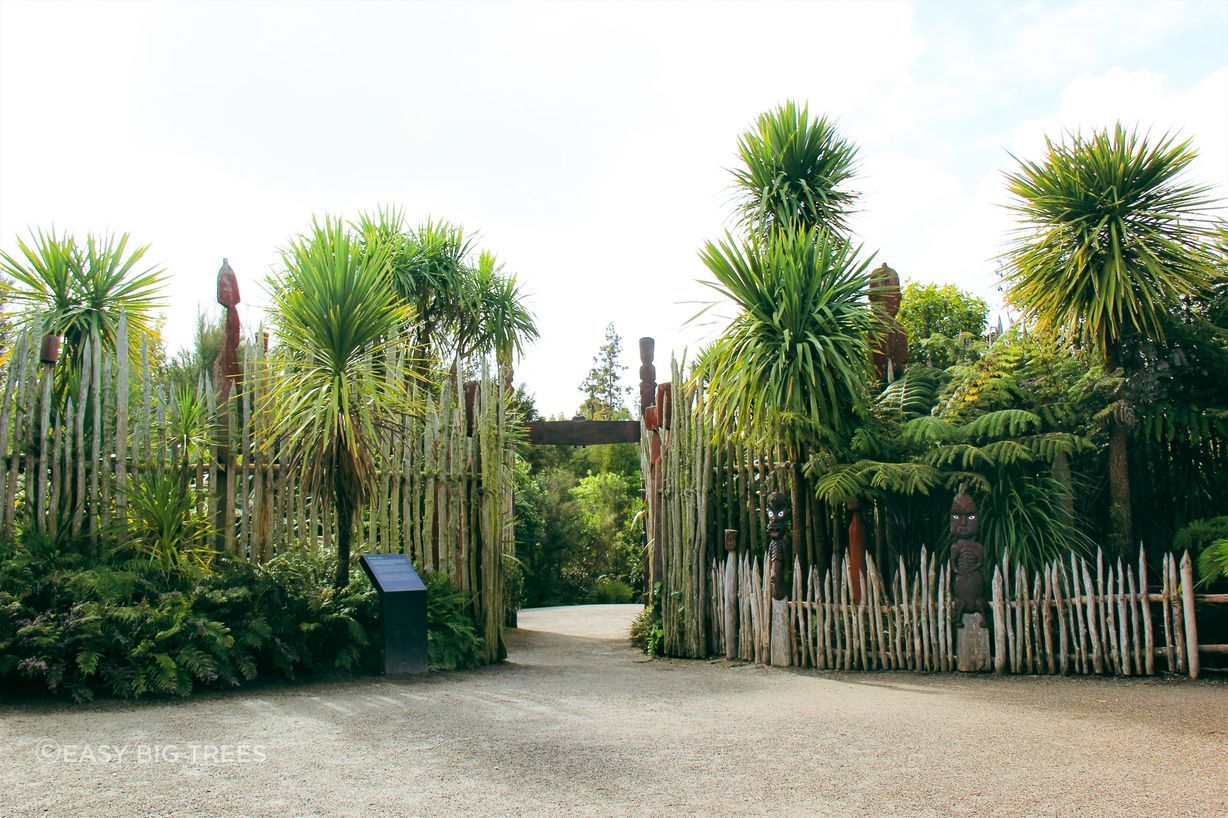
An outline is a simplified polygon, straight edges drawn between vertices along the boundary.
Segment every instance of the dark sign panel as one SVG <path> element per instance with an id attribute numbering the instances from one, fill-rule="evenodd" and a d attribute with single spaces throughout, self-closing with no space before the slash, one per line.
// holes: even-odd
<path id="1" fill-rule="evenodd" d="M 383 618 L 384 644 L 384 674 L 423 673 L 428 671 L 427 627 L 427 589 L 404 554 L 372 554 L 361 556 L 360 563 L 380 595 Z"/>
<path id="2" fill-rule="evenodd" d="M 378 554 L 374 555 L 364 555 L 361 560 L 366 571 L 379 593 L 407 591 L 425 591 L 425 586 L 414 570 L 407 557 L 402 554 Z"/>

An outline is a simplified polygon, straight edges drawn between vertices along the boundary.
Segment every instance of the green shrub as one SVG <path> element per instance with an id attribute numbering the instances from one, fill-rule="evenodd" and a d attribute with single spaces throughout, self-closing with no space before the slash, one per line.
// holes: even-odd
<path id="1" fill-rule="evenodd" d="M 1228 579 L 1228 538 L 1213 541 L 1205 548 L 1199 556 L 1197 564 L 1200 579 L 1199 584 L 1208 585 L 1222 579 Z"/>
<path id="2" fill-rule="evenodd" d="M 1172 550 L 1176 552 L 1187 550 L 1197 553 L 1209 546 L 1215 541 L 1228 538 L 1228 515 L 1209 518 L 1192 520 L 1178 531 L 1173 539 Z"/>
<path id="3" fill-rule="evenodd" d="M 261 678 L 293 678 L 321 673 L 379 673 L 382 666 L 382 626 L 378 596 L 361 570 L 355 567 L 345 588 L 338 590 L 333 585 L 335 560 L 301 549 L 285 552 L 263 566 L 225 555 L 215 555 L 207 562 L 184 556 L 169 538 L 156 546 L 146 544 L 110 549 L 115 561 L 105 565 L 88 564 L 85 557 L 47 537 L 29 535 L 20 544 L 4 543 L 7 558 L 0 562 L 0 689 L 14 693 L 65 695 L 84 702 L 100 694 L 132 699 L 148 694 L 187 695 L 199 688 L 237 686 Z M 451 588 L 444 574 L 424 576 L 428 589 L 428 639 L 431 670 L 473 667 L 484 660 L 483 642 L 474 625 L 472 597 Z"/>
<path id="4" fill-rule="evenodd" d="M 84 567 L 80 556 L 34 553 L 20 549 L 0 566 L 0 682 L 8 689 L 68 695 L 81 702 L 103 693 L 131 699 L 152 693 L 187 695 L 200 686 L 236 686 L 265 675 L 287 677 L 329 671 L 372 672 L 379 668 L 377 599 L 364 578 L 356 577 L 342 592 L 331 589 L 331 561 L 300 554 L 281 556 L 262 568 L 239 560 L 219 559 L 212 572 L 181 563 L 171 572 L 157 562 L 134 559 L 112 565 Z"/>
<path id="5" fill-rule="evenodd" d="M 617 578 L 606 575 L 598 578 L 586 599 L 589 604 L 623 604 L 631 602 L 635 596 L 635 592 L 629 584 Z"/>
<path id="6" fill-rule="evenodd" d="M 428 597 L 428 650 L 429 666 L 431 670 L 451 670 L 477 666 L 483 659 L 484 641 L 477 631 L 471 614 L 472 599 L 469 595 L 452 588 L 446 575 L 441 573 L 424 574 Z"/>
<path id="7" fill-rule="evenodd" d="M 123 541 L 113 549 L 115 557 L 145 560 L 151 567 L 165 572 L 178 571 L 189 567 L 208 568 L 215 553 L 208 546 L 211 529 L 198 496 L 190 487 L 186 472 L 179 468 L 143 470 L 135 475 L 128 491 L 124 525 L 115 527 L 126 532 Z"/>
<path id="8" fill-rule="evenodd" d="M 663 655 L 663 627 L 653 605 L 647 604 L 633 622 L 630 629 L 630 639 L 641 651 L 650 656 L 656 656 Z"/>

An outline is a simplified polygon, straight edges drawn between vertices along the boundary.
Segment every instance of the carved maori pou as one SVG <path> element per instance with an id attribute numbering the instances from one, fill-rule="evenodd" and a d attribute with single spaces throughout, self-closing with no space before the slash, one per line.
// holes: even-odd
<path id="1" fill-rule="evenodd" d="M 873 309 L 882 326 L 873 348 L 873 359 L 880 378 L 885 377 L 889 370 L 897 376 L 908 361 L 908 342 L 907 333 L 897 319 L 901 304 L 900 280 L 897 272 L 884 263 L 870 273 L 869 297 Z"/>
<path id="2" fill-rule="evenodd" d="M 951 549 L 951 562 L 955 577 L 955 601 L 954 618 L 961 628 L 963 613 L 980 613 L 983 626 L 988 621 L 989 611 L 985 598 L 982 568 L 984 561 L 984 546 L 974 539 L 979 532 L 980 521 L 975 501 L 961 489 L 954 499 L 950 513 L 950 531 L 956 540 Z"/>
<path id="3" fill-rule="evenodd" d="M 237 352 L 240 341 L 240 322 L 237 306 L 241 301 L 237 277 L 226 258 L 217 274 L 217 302 L 226 309 L 226 325 L 223 345 L 214 363 L 214 381 L 219 401 L 224 402 L 230 394 L 232 384 L 240 377 L 241 371 L 238 363 Z"/>
<path id="4" fill-rule="evenodd" d="M 772 598 L 779 600 L 785 599 L 786 595 L 787 538 L 789 527 L 788 517 L 790 504 L 788 498 L 784 493 L 777 491 L 769 494 L 767 500 L 768 527 L 767 532 L 769 538 L 768 557 L 768 565 Z"/>

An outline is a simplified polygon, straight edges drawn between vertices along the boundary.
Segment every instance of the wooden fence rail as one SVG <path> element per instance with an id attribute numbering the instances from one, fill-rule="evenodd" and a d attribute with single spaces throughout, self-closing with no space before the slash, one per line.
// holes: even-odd
<path id="1" fill-rule="evenodd" d="M 1195 603 L 1228 603 L 1228 595 L 1194 594 L 1190 555 L 1165 554 L 1157 580 L 1160 593 L 1151 593 L 1145 554 L 1140 550 L 1137 568 L 1121 560 L 1106 564 L 1102 554 L 1089 561 L 1072 555 L 1032 571 L 1004 560 L 995 568 L 991 586 L 991 653 L 994 672 L 1020 674 L 1154 675 L 1159 672 L 1199 676 L 1199 653 L 1228 652 L 1228 645 L 1199 646 L 1194 615 Z M 953 620 L 953 577 L 937 555 L 923 551 L 919 570 L 907 571 L 901 559 L 888 580 L 869 556 L 866 571 L 855 577 L 844 559 L 821 572 L 814 566 L 805 577 L 795 561 L 792 593 L 787 604 L 789 665 L 824 670 L 896 670 L 943 672 L 956 670 L 957 623 Z M 730 552 L 725 559 L 711 561 L 707 586 L 713 590 L 709 612 L 713 628 L 712 653 L 765 664 L 771 661 L 771 600 L 766 573 L 759 559 Z M 860 602 L 855 602 L 854 582 L 860 592 Z"/>

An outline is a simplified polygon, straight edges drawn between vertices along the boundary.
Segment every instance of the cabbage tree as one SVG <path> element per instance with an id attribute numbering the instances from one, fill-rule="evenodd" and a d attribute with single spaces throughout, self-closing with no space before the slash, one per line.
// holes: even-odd
<path id="1" fill-rule="evenodd" d="M 1006 176 L 1011 209 L 1019 219 L 1014 241 L 1005 255 L 1008 300 L 1043 331 L 1055 331 L 1098 354 L 1111 372 L 1127 377 L 1137 368 L 1125 355 L 1123 342 L 1133 337 L 1163 343 L 1165 316 L 1180 308 L 1182 298 L 1205 291 L 1219 274 L 1213 248 L 1218 223 L 1210 212 L 1215 203 L 1206 187 L 1190 183 L 1183 176 L 1197 155 L 1190 142 L 1167 134 L 1155 139 L 1116 127 L 1072 136 L 1062 143 L 1047 138 L 1045 156 L 1039 161 L 1020 160 L 1018 168 Z M 1120 397 L 1113 408 L 1109 450 L 1109 472 L 1114 540 L 1120 549 L 1133 543 L 1126 432 L 1131 409 Z"/>

